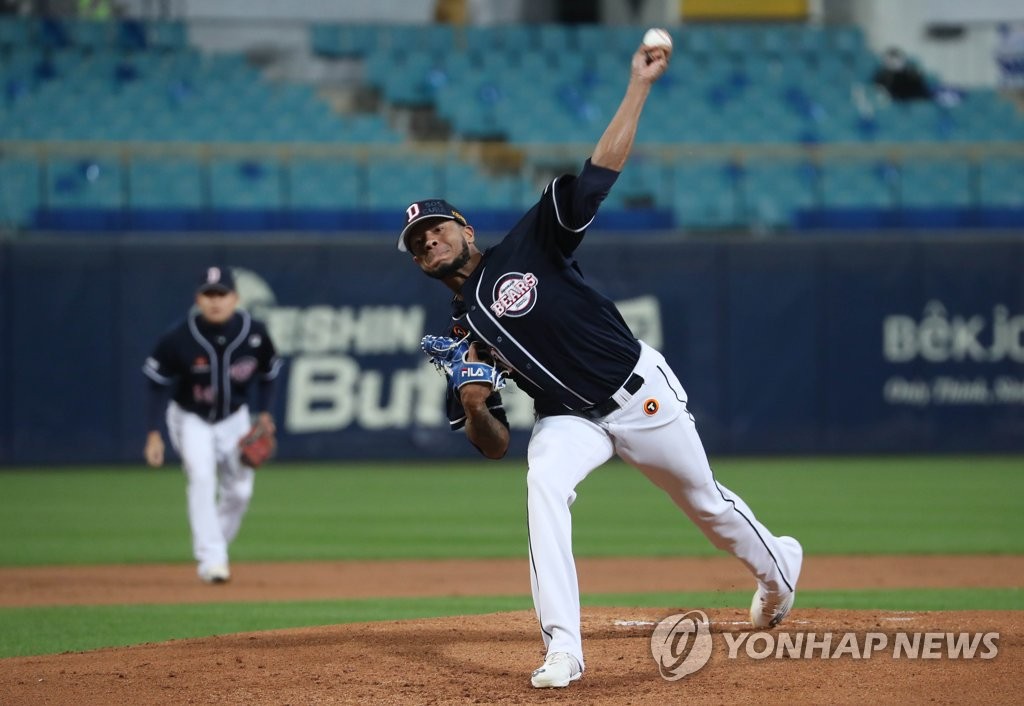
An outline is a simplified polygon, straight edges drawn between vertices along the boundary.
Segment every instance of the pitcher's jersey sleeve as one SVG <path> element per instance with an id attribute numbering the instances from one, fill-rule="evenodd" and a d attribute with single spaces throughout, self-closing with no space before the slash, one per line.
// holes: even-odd
<path id="1" fill-rule="evenodd" d="M 553 180 L 545 190 L 540 202 L 540 224 L 555 223 L 560 227 L 553 229 L 553 236 L 562 255 L 567 257 L 578 247 L 586 230 L 592 223 L 602 202 L 607 196 L 618 177 L 619 172 L 594 165 L 588 159 L 577 176 L 563 175 Z M 548 229 L 542 228 L 541 233 Z"/>

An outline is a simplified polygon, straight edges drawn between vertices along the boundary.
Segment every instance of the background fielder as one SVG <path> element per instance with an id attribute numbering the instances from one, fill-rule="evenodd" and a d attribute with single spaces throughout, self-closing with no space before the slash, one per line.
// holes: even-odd
<path id="1" fill-rule="evenodd" d="M 210 267 L 203 271 L 195 297 L 196 310 L 161 337 L 142 370 L 149 379 L 148 432 L 144 452 L 147 463 L 155 468 L 163 464 L 165 451 L 160 429 L 160 416 L 165 412 L 168 436 L 181 457 L 187 480 L 187 505 L 197 572 L 204 582 L 219 583 L 230 579 L 228 546 L 236 536 L 253 494 L 255 471 L 240 460 L 238 443 L 252 428 L 248 401 L 251 385 L 257 381 L 254 405 L 258 424 L 272 431 L 275 425 L 269 411 L 281 362 L 264 324 L 238 308 L 238 297 L 229 268 Z"/>
<path id="2" fill-rule="evenodd" d="M 570 510 L 580 481 L 615 454 L 634 466 L 665 491 L 715 545 L 740 559 L 758 581 L 750 612 L 754 627 L 773 627 L 791 608 L 802 561 L 802 548 L 794 538 L 773 536 L 740 498 L 716 482 L 687 406 L 687 392 L 659 352 L 635 338 L 612 302 L 588 285 L 573 254 L 631 151 L 641 112 L 651 86 L 666 70 L 671 48 L 642 45 L 632 57 L 630 79 L 620 106 L 578 176 L 562 176 L 549 183 L 538 202 L 498 245 L 481 253 L 467 219 L 447 202 L 432 198 L 409 206 L 397 248 L 410 251 L 423 273 L 442 281 L 454 292 L 452 336 L 473 342 L 464 349 L 425 338 L 424 351 L 451 369 L 449 415 L 454 428 L 464 427 L 469 440 L 486 456 L 499 459 L 508 450 L 509 434 L 494 376 L 477 361 L 488 356 L 534 399 L 537 419 L 528 448 L 528 519 L 530 564 L 534 602 L 547 651 L 545 662 L 530 678 L 534 687 L 563 687 L 582 676 L 584 661 L 580 629 L 579 591 L 573 554 Z"/>

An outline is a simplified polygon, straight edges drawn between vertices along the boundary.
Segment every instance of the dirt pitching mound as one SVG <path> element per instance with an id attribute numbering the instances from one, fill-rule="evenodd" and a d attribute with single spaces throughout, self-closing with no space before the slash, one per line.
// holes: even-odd
<path id="1" fill-rule="evenodd" d="M 1024 612 L 923 612 L 795 610 L 782 628 L 770 633 L 751 632 L 743 610 L 710 610 L 713 651 L 705 667 L 674 682 L 663 679 L 651 651 L 651 635 L 658 620 L 693 608 L 672 607 L 663 609 L 617 608 L 584 609 L 583 623 L 587 668 L 583 678 L 566 689 L 536 690 L 529 685 L 529 673 L 544 659 L 534 614 L 521 612 L 410 621 L 359 624 L 241 634 L 0 661 L 4 703 L 28 704 L 517 704 L 563 702 L 617 705 L 815 703 L 1019 703 L 1024 674 Z M 818 642 L 831 633 L 830 646 L 806 654 L 807 644 L 786 656 L 755 658 L 782 641 L 783 632 L 793 639 L 814 633 Z M 975 639 L 974 659 L 951 658 L 945 633 L 999 633 L 987 644 Z M 918 638 L 918 658 L 893 657 L 897 637 L 929 632 L 943 635 Z M 847 632 L 856 633 L 845 652 L 833 658 Z M 881 642 L 883 635 L 887 646 L 864 655 L 867 646 Z"/>

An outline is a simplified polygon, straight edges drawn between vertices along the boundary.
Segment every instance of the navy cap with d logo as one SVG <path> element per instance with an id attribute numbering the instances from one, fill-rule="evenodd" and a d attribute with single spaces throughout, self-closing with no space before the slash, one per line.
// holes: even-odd
<path id="1" fill-rule="evenodd" d="M 197 293 L 206 293 L 214 291 L 225 293 L 236 290 L 232 271 L 227 267 L 212 266 L 204 269 L 197 284 Z"/>
<path id="2" fill-rule="evenodd" d="M 438 218 L 454 220 L 464 226 L 468 224 L 464 216 L 447 201 L 440 199 L 429 199 L 411 204 L 406 210 L 405 217 L 405 224 L 397 243 L 398 250 L 404 252 L 408 250 L 405 238 L 413 225 L 427 218 Z"/>

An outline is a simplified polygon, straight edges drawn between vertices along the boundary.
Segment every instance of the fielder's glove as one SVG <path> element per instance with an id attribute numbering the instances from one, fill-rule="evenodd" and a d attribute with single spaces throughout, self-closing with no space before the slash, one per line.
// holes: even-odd
<path id="1" fill-rule="evenodd" d="M 487 362 L 467 360 L 470 344 L 467 339 L 457 340 L 449 337 L 426 335 L 421 341 L 421 349 L 429 358 L 431 363 L 440 371 L 444 373 L 453 389 L 457 390 L 467 383 L 485 383 L 490 385 L 493 390 L 499 390 L 506 386 L 506 374 Z"/>
<path id="2" fill-rule="evenodd" d="M 242 463 L 254 469 L 258 468 L 272 457 L 276 450 L 276 439 L 272 429 L 258 422 L 239 442 L 239 452 Z"/>

